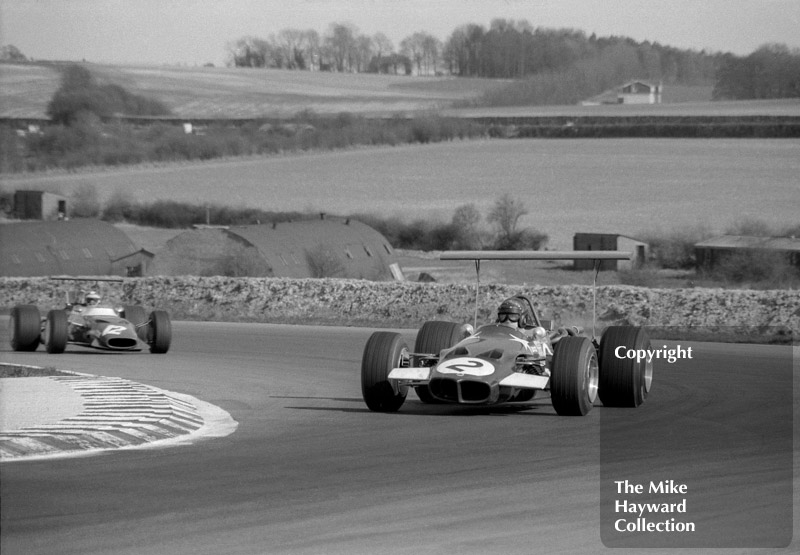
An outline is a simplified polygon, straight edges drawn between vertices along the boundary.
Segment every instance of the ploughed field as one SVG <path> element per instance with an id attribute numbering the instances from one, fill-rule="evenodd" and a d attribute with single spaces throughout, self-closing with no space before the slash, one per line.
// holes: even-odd
<path id="1" fill-rule="evenodd" d="M 505 81 L 482 79 L 458 79 L 451 77 L 427 77 L 235 68 L 123 66 L 90 64 L 88 68 L 98 81 L 120 85 L 132 93 L 151 97 L 161 101 L 178 117 L 211 118 L 249 118 L 286 116 L 309 109 L 319 113 L 349 112 L 386 115 L 401 112 L 434 109 L 450 105 L 454 101 L 478 97 L 486 91 L 503 85 Z M 60 75 L 52 66 L 3 64 L 0 68 L 0 84 L 5 96 L 0 116 L 45 118 L 46 105 L 60 84 Z"/>
<path id="2" fill-rule="evenodd" d="M 718 232 L 742 219 L 758 219 L 778 227 L 796 224 L 800 208 L 800 139 L 495 139 L 487 140 L 371 148 L 163 166 L 27 176 L 5 176 L 6 188 L 46 190 L 70 196 L 77 188 L 92 184 L 103 202 L 119 189 L 140 203 L 160 199 L 234 206 L 252 206 L 274 211 L 292 210 L 348 214 L 369 212 L 411 220 L 425 217 L 448 222 L 457 206 L 473 202 L 485 216 L 496 198 L 506 192 L 523 200 L 530 212 L 519 221 L 550 235 L 549 248 L 571 249 L 574 232 L 608 232 L 634 236 L 651 231 L 669 232 L 699 224 Z"/>

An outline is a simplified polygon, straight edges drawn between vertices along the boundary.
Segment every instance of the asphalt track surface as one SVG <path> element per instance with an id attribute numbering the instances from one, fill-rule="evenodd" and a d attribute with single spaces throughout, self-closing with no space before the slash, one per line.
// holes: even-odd
<path id="1" fill-rule="evenodd" d="M 558 418 L 546 398 L 518 408 L 489 409 L 422 405 L 412 393 L 398 414 L 369 413 L 361 399 L 359 373 L 362 350 L 371 329 L 175 322 L 173 348 L 166 356 L 141 353 L 108 354 L 70 348 L 65 354 L 13 353 L 3 344 L 1 360 L 120 377 L 193 396 L 226 409 L 240 425 L 233 435 L 184 446 L 154 450 L 114 452 L 86 457 L 2 463 L 2 529 L 0 540 L 3 555 L 54 553 L 64 554 L 447 553 L 592 553 L 607 551 L 600 538 L 600 420 L 605 409 L 599 405 L 585 418 Z M 733 369 L 740 380 L 769 380 L 769 369 L 789 348 L 695 344 L 696 352 L 718 362 L 707 364 L 698 391 L 686 392 L 679 367 L 656 364 L 656 385 L 642 410 L 652 422 L 705 407 L 730 382 Z M 746 484 L 767 479 L 747 453 L 724 464 Z M 751 399 L 741 398 L 755 429 L 771 426 Z M 798 523 L 794 523 L 792 545 L 756 552 L 781 553 L 798 552 Z M 665 454 L 658 464 L 681 467 L 682 456 Z M 792 503 L 798 506 L 798 468 L 795 454 Z M 729 510 L 746 521 L 750 507 L 737 505 Z M 798 413 L 798 379 L 792 385 L 794 414 Z M 717 550 L 713 553 L 753 553 L 751 548 Z M 798 445 L 797 425 L 793 427 L 794 446 Z M 683 551 L 655 549 L 648 553 Z"/>

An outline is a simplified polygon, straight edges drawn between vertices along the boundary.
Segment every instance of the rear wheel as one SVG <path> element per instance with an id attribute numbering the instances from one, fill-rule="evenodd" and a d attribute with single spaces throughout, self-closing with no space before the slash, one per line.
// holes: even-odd
<path id="1" fill-rule="evenodd" d="M 596 351 L 590 339 L 585 337 L 571 336 L 563 338 L 555 344 L 552 362 L 552 373 L 550 383 L 551 396 L 553 407 L 560 416 L 582 416 L 587 414 L 592 408 L 598 392 L 599 366 Z"/>
<path id="2" fill-rule="evenodd" d="M 416 338 L 414 350 L 415 353 L 433 354 L 438 355 L 440 351 L 451 347 L 466 337 L 465 327 L 457 323 L 442 321 L 428 321 L 423 324 L 418 333 Z M 421 402 L 431 404 L 440 402 L 431 394 L 428 385 L 415 386 L 415 391 Z"/>
<path id="3" fill-rule="evenodd" d="M 35 351 L 40 343 L 41 329 L 41 322 L 39 310 L 36 305 L 18 305 L 12 308 L 10 316 L 9 329 L 10 342 L 11 346 L 14 351 Z"/>
<path id="4" fill-rule="evenodd" d="M 150 347 L 150 352 L 156 354 L 162 354 L 167 353 L 170 347 L 172 334 L 171 329 L 171 322 L 167 312 L 160 310 L 156 310 L 150 313 L 150 322 L 147 328 L 147 341 Z"/>
<path id="5" fill-rule="evenodd" d="M 648 362 L 644 360 L 637 362 L 635 358 L 620 358 L 616 355 L 632 349 L 637 351 L 650 349 L 650 339 L 645 329 L 641 327 L 625 326 L 613 326 L 606 329 L 602 337 L 600 345 L 600 353 L 601 365 L 599 395 L 601 400 L 605 406 L 614 407 L 637 407 L 645 401 L 651 388 L 653 374 L 652 361 Z"/>
<path id="6" fill-rule="evenodd" d="M 388 379 L 388 375 L 392 368 L 400 367 L 408 362 L 408 349 L 404 339 L 399 333 L 389 332 L 375 332 L 370 337 L 363 352 L 361 374 L 362 396 L 369 409 L 378 412 L 396 412 L 401 407 L 405 400 L 408 388 L 398 386 L 396 382 L 392 383 Z"/>
<path id="7" fill-rule="evenodd" d="M 68 320 L 66 311 L 56 309 L 48 312 L 45 324 L 44 333 L 44 343 L 47 352 L 51 354 L 59 354 L 64 352 L 68 341 Z"/>
<path id="8" fill-rule="evenodd" d="M 147 316 L 145 309 L 141 306 L 137 305 L 125 305 L 123 308 L 123 312 L 122 316 L 135 327 L 137 335 L 141 340 L 146 341 L 147 339 Z"/>

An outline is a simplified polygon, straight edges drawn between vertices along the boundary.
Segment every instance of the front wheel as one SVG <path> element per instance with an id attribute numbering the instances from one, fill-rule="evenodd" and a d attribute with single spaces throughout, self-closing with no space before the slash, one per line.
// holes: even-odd
<path id="1" fill-rule="evenodd" d="M 10 342 L 11 346 L 14 351 L 35 351 L 40 343 L 41 331 L 41 322 L 39 310 L 36 305 L 17 305 L 11 309 L 9 326 Z"/>
<path id="2" fill-rule="evenodd" d="M 397 412 L 406 399 L 408 388 L 399 386 L 388 379 L 388 375 L 392 369 L 408 363 L 408 349 L 406 343 L 401 334 L 392 332 L 375 332 L 370 337 L 365 347 L 362 358 L 361 376 L 362 396 L 368 408 L 373 411 L 380 412 Z"/>
<path id="3" fill-rule="evenodd" d="M 638 407 L 645 401 L 651 388 L 653 373 L 652 361 L 642 360 L 637 362 L 636 358 L 618 357 L 617 354 L 630 350 L 641 351 L 650 349 L 650 340 L 645 329 L 641 327 L 625 326 L 612 326 L 607 329 L 601 338 L 600 349 L 601 368 L 599 396 L 604 406 L 615 407 Z"/>
<path id="4" fill-rule="evenodd" d="M 156 310 L 150 313 L 150 322 L 148 327 L 147 338 L 150 348 L 150 352 L 156 354 L 162 354 L 167 353 L 170 347 L 172 334 L 171 329 L 171 322 L 167 312 L 160 310 Z"/>
<path id="5" fill-rule="evenodd" d="M 552 362 L 552 373 L 550 383 L 551 396 L 553 407 L 560 416 L 582 416 L 587 414 L 592 408 L 598 392 L 599 368 L 596 350 L 589 338 L 576 336 L 563 337 L 555 346 Z"/>
<path id="6" fill-rule="evenodd" d="M 54 309 L 49 311 L 46 320 L 44 334 L 44 343 L 47 352 L 51 354 L 59 354 L 64 352 L 68 341 L 68 320 L 66 311 Z"/>

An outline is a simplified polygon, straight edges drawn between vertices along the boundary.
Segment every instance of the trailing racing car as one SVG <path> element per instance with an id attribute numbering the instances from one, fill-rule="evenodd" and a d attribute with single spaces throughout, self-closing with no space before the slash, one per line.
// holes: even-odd
<path id="1" fill-rule="evenodd" d="M 69 344 L 109 351 L 141 351 L 143 345 L 148 346 L 151 353 L 162 354 L 168 352 L 172 339 L 171 322 L 168 313 L 162 310 L 151 311 L 148 315 L 143 307 L 136 305 L 114 306 L 100 302 L 100 296 L 94 291 L 80 291 L 71 298 L 68 292 L 64 309 L 50 309 L 44 318 L 36 305 L 17 305 L 11 310 L 10 329 L 11 348 L 16 351 L 35 351 L 42 343 L 47 352 L 52 354 L 63 353 Z M 92 278 L 93 281 L 122 281 L 112 278 Z M 60 278 L 53 279 L 72 279 L 86 281 L 82 278 Z"/>
<path id="2" fill-rule="evenodd" d="M 598 397 L 605 407 L 638 407 L 645 401 L 651 389 L 653 374 L 652 362 L 615 356 L 616 349 L 649 349 L 650 341 L 645 328 L 632 326 L 611 326 L 606 329 L 599 340 L 588 336 L 578 327 L 552 329 L 551 323 L 541 319 L 529 297 L 519 295 L 505 300 L 499 307 L 496 321 L 475 329 L 474 325 L 440 321 L 426 321 L 419 331 L 412 352 L 401 333 L 382 331 L 372 333 L 362 355 L 361 380 L 363 399 L 370 410 L 381 412 L 396 412 L 403 404 L 409 389 L 413 388 L 422 403 L 450 403 L 462 405 L 491 405 L 514 402 L 529 402 L 540 391 L 549 393 L 555 411 L 560 415 L 587 415 Z M 494 251 L 442 253 L 442 259 L 475 259 L 479 276 L 479 260 L 487 259 L 538 259 L 592 258 L 596 260 L 628 258 L 631 254 L 612 251 L 594 251 L 590 254 L 518 251 L 512 254 Z"/>

